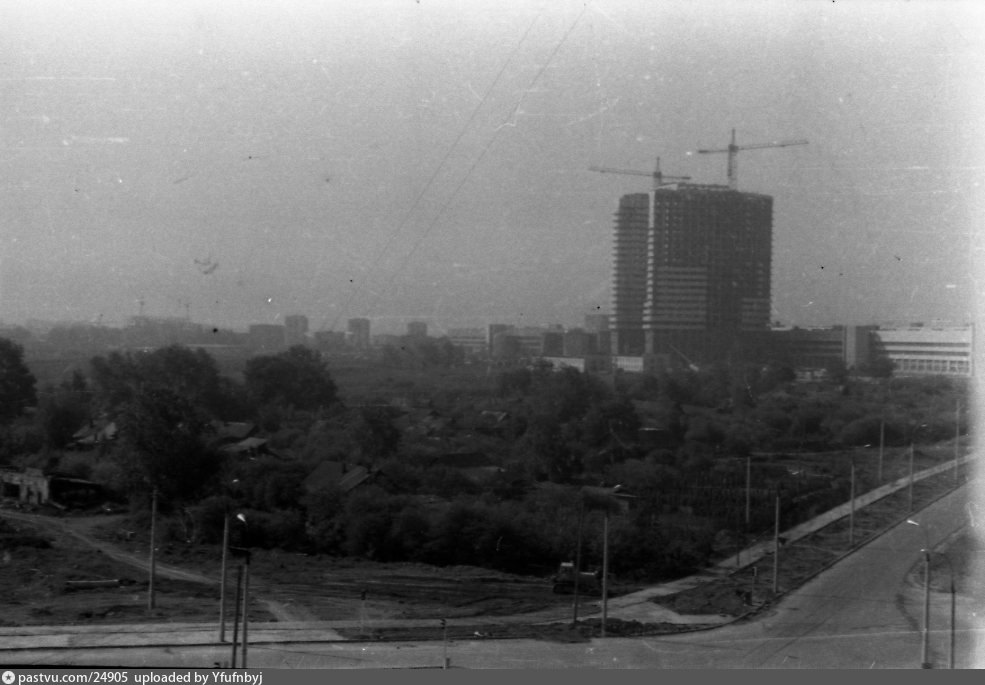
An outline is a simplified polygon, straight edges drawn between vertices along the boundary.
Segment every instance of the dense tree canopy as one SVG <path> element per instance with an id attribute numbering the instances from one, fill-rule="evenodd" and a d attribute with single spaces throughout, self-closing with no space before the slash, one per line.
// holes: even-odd
<path id="1" fill-rule="evenodd" d="M 259 404 L 278 403 L 305 410 L 312 410 L 334 404 L 337 399 L 337 389 L 324 361 L 319 353 L 303 346 L 295 346 L 280 354 L 255 356 L 248 361 L 244 372 L 247 390 Z"/>
<path id="2" fill-rule="evenodd" d="M 122 406 L 118 421 L 123 444 L 117 454 L 124 471 L 127 489 L 131 491 L 144 491 L 155 488 L 169 499 L 191 501 L 209 488 L 219 470 L 220 462 L 218 455 L 209 448 L 210 424 L 208 417 L 188 398 L 171 389 L 159 386 L 141 388 Z"/>
<path id="3" fill-rule="evenodd" d="M 67 383 L 59 387 L 45 387 L 38 397 L 38 409 L 36 421 L 47 447 L 52 448 L 63 448 L 73 439 L 75 432 L 91 418 L 88 394 L 84 387 L 79 388 Z"/>
<path id="4" fill-rule="evenodd" d="M 21 414 L 25 408 L 33 405 L 36 400 L 36 380 L 24 362 L 24 351 L 22 346 L 6 338 L 0 338 L 0 419 L 8 420 Z"/>
<path id="5" fill-rule="evenodd" d="M 114 351 L 104 357 L 98 356 L 91 360 L 92 377 L 98 399 L 103 409 L 114 410 L 133 399 L 141 390 L 151 387 L 167 388 L 217 417 L 229 420 L 242 417 L 236 416 L 236 389 L 220 376 L 215 360 L 204 349 L 192 350 L 177 344 L 150 352 L 124 353 Z"/>

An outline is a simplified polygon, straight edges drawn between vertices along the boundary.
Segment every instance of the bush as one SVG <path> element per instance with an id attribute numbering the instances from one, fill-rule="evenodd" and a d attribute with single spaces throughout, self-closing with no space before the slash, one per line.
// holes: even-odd
<path id="1" fill-rule="evenodd" d="M 836 437 L 840 443 L 847 446 L 878 445 L 880 440 L 880 434 L 883 429 L 883 420 L 881 416 L 870 415 L 852 421 L 844 426 Z"/>
<path id="2" fill-rule="evenodd" d="M 299 510 L 279 510 L 268 512 L 249 510 L 244 513 L 246 524 L 231 521 L 230 540 L 234 546 L 269 549 L 279 549 L 291 551 L 304 549 L 307 545 L 304 517 Z"/>

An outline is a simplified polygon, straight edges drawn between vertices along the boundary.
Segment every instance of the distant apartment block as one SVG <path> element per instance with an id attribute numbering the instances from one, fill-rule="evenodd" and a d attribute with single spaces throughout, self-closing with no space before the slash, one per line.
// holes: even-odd
<path id="1" fill-rule="evenodd" d="M 542 347 L 542 353 L 544 357 L 562 357 L 566 356 L 564 344 L 566 333 L 555 331 L 548 331 L 543 334 Z"/>
<path id="2" fill-rule="evenodd" d="M 186 344 L 193 341 L 200 341 L 203 337 L 203 326 L 189 321 L 183 318 L 167 317 L 134 316 L 129 318 L 127 325 L 122 329 L 123 345 L 133 348 L 140 347 L 154 348 L 177 344 Z"/>
<path id="3" fill-rule="evenodd" d="M 607 332 L 610 328 L 610 318 L 608 314 L 589 314 L 584 316 L 584 329 L 586 332 L 593 333 Z"/>
<path id="4" fill-rule="evenodd" d="M 401 348 L 404 341 L 404 336 L 390 333 L 383 333 L 379 334 L 374 334 L 371 338 L 372 347 L 379 348 L 390 346 Z"/>
<path id="5" fill-rule="evenodd" d="M 412 321 L 407 324 L 407 336 L 414 338 L 426 338 L 428 334 L 428 326 L 426 322 L 418 321 Z"/>
<path id="6" fill-rule="evenodd" d="M 520 355 L 528 358 L 541 357 L 543 354 L 544 336 L 549 330 L 542 327 L 522 327 L 514 329 L 513 334 L 516 337 Z"/>
<path id="7" fill-rule="evenodd" d="M 575 328 L 566 331 L 563 335 L 563 356 L 568 357 L 583 357 L 598 353 L 597 336 L 588 333 L 582 329 Z"/>
<path id="8" fill-rule="evenodd" d="M 347 329 L 347 335 L 350 346 L 360 350 L 365 350 L 370 348 L 370 320 L 365 318 L 354 318 L 348 320 Z"/>
<path id="9" fill-rule="evenodd" d="M 518 336 L 509 331 L 502 331 L 496 333 L 492 338 L 490 355 L 493 359 L 502 361 L 509 360 L 517 360 L 521 355 L 521 349 Z"/>
<path id="10" fill-rule="evenodd" d="M 285 327 L 281 325 L 269 324 L 254 324 L 249 326 L 248 331 L 248 345 L 256 354 L 273 354 L 281 352 L 285 349 Z"/>
<path id="11" fill-rule="evenodd" d="M 512 334 L 514 330 L 514 325 L 506 324 L 493 323 L 495 324 L 488 324 L 486 328 L 486 337 L 487 351 L 489 354 L 493 354 L 494 341 L 497 336 L 503 334 Z"/>
<path id="12" fill-rule="evenodd" d="M 339 331 L 315 331 L 313 337 L 315 346 L 318 350 L 328 352 L 341 350 L 345 348 L 346 344 L 346 333 Z"/>
<path id="13" fill-rule="evenodd" d="M 307 342 L 307 336 L 309 328 L 309 322 L 308 317 L 301 315 L 289 315 L 284 318 L 285 338 L 285 344 L 289 347 L 297 345 L 305 345 Z"/>
<path id="14" fill-rule="evenodd" d="M 611 370 L 611 360 L 607 357 L 599 355 L 595 355 L 582 357 L 570 357 L 564 356 L 554 357 L 545 355 L 542 359 L 552 365 L 555 370 L 570 368 L 585 373 L 605 373 Z"/>

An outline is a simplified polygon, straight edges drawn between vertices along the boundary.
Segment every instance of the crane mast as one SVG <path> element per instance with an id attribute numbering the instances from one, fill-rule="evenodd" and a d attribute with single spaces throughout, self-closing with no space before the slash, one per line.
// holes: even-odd
<path id="1" fill-rule="evenodd" d="M 807 140 L 800 139 L 796 140 L 776 141 L 765 143 L 751 144 L 739 146 L 736 142 L 735 129 L 733 128 L 731 134 L 731 141 L 727 148 L 721 149 L 700 149 L 696 151 L 701 154 L 727 153 L 727 169 L 728 185 L 731 190 L 738 190 L 737 171 L 737 152 L 745 150 L 775 148 L 809 144 Z"/>

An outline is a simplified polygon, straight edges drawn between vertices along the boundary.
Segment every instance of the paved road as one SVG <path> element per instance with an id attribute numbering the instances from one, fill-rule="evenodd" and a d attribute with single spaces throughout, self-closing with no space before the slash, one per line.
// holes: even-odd
<path id="1" fill-rule="evenodd" d="M 453 665 L 468 668 L 647 667 L 680 668 L 919 668 L 921 659 L 922 589 L 912 572 L 921 565 L 921 547 L 937 545 L 968 526 L 968 486 L 945 497 L 916 516 L 921 526 L 901 524 L 790 595 L 769 613 L 752 621 L 698 633 L 643 639 L 613 639 L 571 644 L 548 643 L 529 640 L 456 642 L 447 648 Z M 440 643 L 334 643 L 293 641 L 319 639 L 317 632 L 302 636 L 287 630 L 272 636 L 255 631 L 250 636 L 267 643 L 250 645 L 250 667 L 352 668 L 369 667 L 435 667 L 443 662 L 445 647 Z M 42 649 L 0 652 L 2 663 L 208 667 L 229 658 L 229 647 L 178 645 L 189 636 L 178 631 L 172 647 L 117 648 L 112 637 L 95 649 Z M 957 667 L 982 667 L 982 605 L 970 588 L 959 588 Z M 945 667 L 947 658 L 948 596 L 933 595 L 930 660 L 938 667 Z"/>

